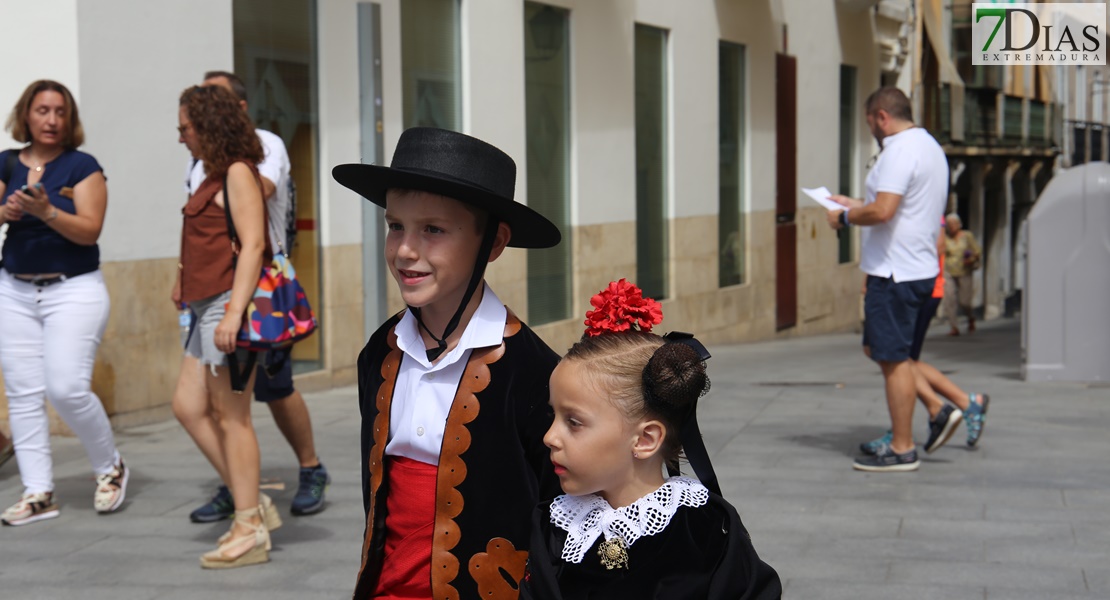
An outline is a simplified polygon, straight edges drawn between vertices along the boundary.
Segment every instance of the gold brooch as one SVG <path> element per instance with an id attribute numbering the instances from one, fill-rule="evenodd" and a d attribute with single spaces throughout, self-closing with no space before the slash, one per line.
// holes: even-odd
<path id="1" fill-rule="evenodd" d="M 608 570 L 619 568 L 628 568 L 629 564 L 629 559 L 626 546 L 622 538 L 616 536 L 615 538 L 604 540 L 599 544 L 598 553 L 601 563 Z"/>

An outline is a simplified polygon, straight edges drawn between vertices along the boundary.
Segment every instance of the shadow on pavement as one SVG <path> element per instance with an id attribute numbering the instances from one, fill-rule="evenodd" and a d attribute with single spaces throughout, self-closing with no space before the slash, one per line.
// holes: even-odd
<path id="1" fill-rule="evenodd" d="M 874 439 L 883 435 L 886 430 L 880 427 L 870 426 L 855 426 L 845 430 L 780 437 L 781 440 L 817 449 L 841 454 L 845 456 L 854 458 L 861 455 L 859 448 L 860 443 Z"/>

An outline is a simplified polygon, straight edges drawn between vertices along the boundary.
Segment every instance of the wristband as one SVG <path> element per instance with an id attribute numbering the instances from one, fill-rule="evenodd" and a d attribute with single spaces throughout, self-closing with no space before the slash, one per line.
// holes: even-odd
<path id="1" fill-rule="evenodd" d="M 840 223 L 844 226 L 847 227 L 851 225 L 848 220 L 848 213 L 850 211 L 846 209 L 841 212 L 839 219 Z"/>
<path id="2" fill-rule="evenodd" d="M 52 207 L 52 211 L 50 215 L 43 220 L 46 224 L 54 220 L 58 217 L 58 211 L 56 207 Z"/>

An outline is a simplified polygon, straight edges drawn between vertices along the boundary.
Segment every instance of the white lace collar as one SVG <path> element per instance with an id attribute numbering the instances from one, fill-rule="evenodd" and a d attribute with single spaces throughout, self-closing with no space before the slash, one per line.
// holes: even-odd
<path id="1" fill-rule="evenodd" d="M 680 476 L 669 478 L 660 488 L 625 507 L 614 509 L 599 495 L 576 496 L 562 495 L 553 500 L 550 512 L 550 522 L 568 533 L 562 552 L 562 560 L 577 565 L 601 534 L 607 540 L 620 537 L 628 548 L 639 538 L 653 535 L 665 529 L 680 506 L 697 507 L 707 504 L 708 498 L 708 489 L 695 479 Z"/>

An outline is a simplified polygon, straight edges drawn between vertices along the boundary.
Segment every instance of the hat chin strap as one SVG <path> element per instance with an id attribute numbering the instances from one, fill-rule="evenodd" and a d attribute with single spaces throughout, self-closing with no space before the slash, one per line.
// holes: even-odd
<path id="1" fill-rule="evenodd" d="M 476 260 L 472 275 L 460 304 L 456 311 L 448 323 L 442 335 L 438 338 L 423 322 L 420 309 L 409 306 L 418 323 L 437 344 L 437 347 L 426 350 L 428 361 L 433 362 L 447 350 L 447 338 L 456 330 L 467 305 L 483 278 L 485 269 L 490 257 L 500 221 L 491 214 L 488 219 Z"/>

